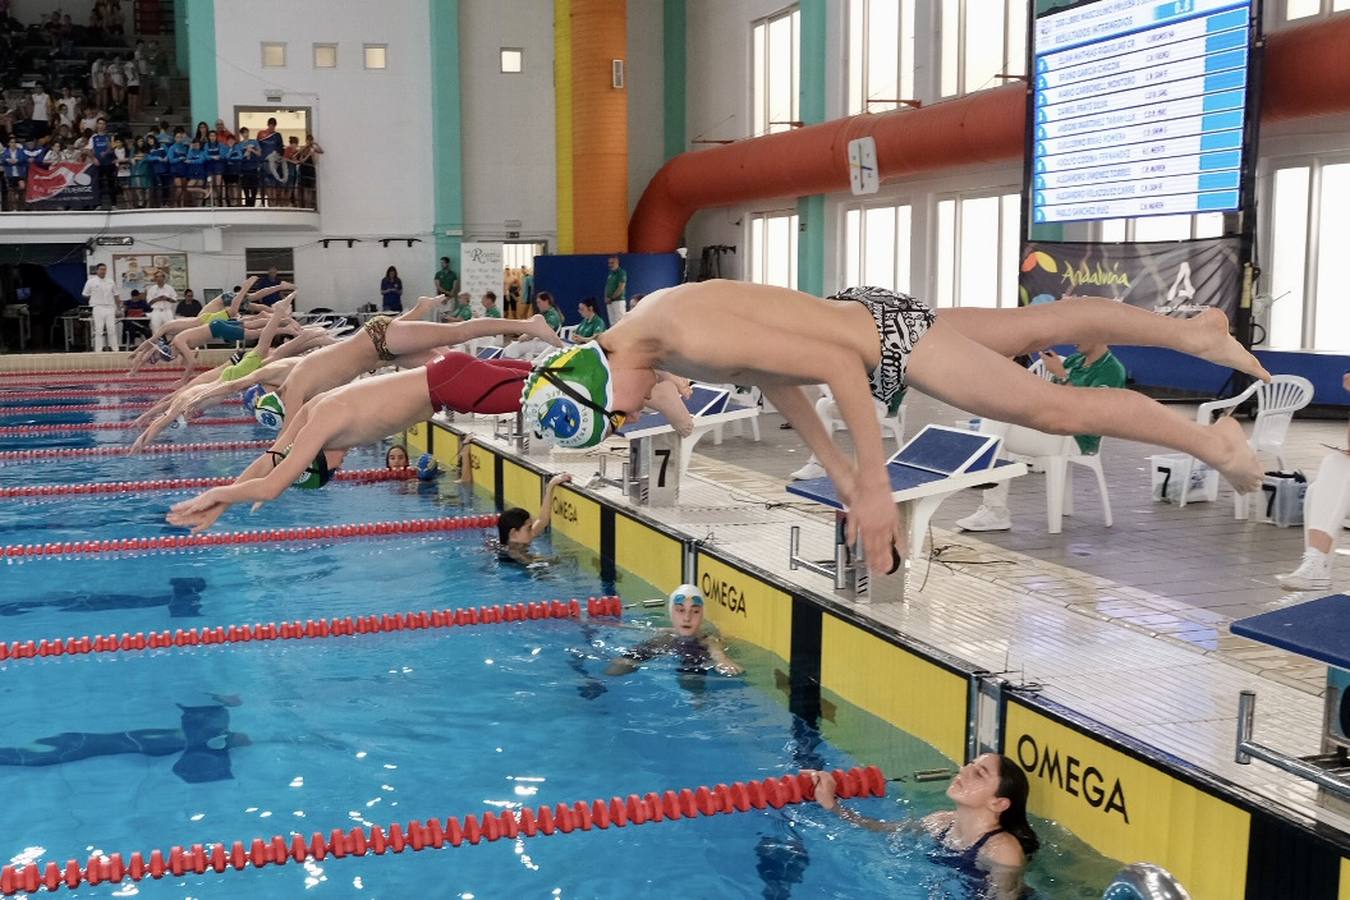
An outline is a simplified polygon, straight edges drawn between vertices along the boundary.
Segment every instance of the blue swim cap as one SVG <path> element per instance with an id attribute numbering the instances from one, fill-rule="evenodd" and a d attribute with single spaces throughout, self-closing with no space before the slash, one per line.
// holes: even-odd
<path id="1" fill-rule="evenodd" d="M 242 395 L 243 406 L 247 411 L 252 412 L 255 410 L 258 400 L 266 393 L 266 389 L 260 384 L 255 384 L 246 389 Z"/>
<path id="2" fill-rule="evenodd" d="M 156 344 L 156 348 L 162 359 L 166 361 L 171 361 L 174 357 L 174 353 L 171 344 L 167 338 L 161 337 Z"/>
<path id="3" fill-rule="evenodd" d="M 437 461 L 431 453 L 423 453 L 419 459 L 416 467 L 418 480 L 427 481 L 434 480 L 439 474 L 439 466 Z"/>

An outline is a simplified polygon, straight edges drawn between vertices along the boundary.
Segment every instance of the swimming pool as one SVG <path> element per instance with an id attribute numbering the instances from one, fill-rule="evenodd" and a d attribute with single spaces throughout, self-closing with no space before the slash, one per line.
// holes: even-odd
<path id="1" fill-rule="evenodd" d="M 667 659 L 621 679 L 603 674 L 608 658 L 643 636 L 628 624 L 651 615 L 630 609 L 623 620 L 549 620 L 360 636 L 3 661 L 0 671 L 6 717 L 0 755 L 11 791 L 8 862 L 87 860 L 94 854 L 243 841 L 377 825 L 761 778 L 812 767 L 860 764 L 787 710 L 772 686 L 774 658 L 749 646 L 734 648 L 749 672 L 742 678 L 679 674 Z M 911 841 L 888 842 L 808 806 L 430 851 L 285 865 L 79 888 L 78 896 L 292 897 L 313 892 L 326 896 L 502 896 L 619 897 L 661 890 L 686 897 L 961 897 L 960 888 Z M 3 564 L 0 628 L 6 641 L 388 613 L 619 593 L 629 603 L 666 593 L 621 571 L 608 583 L 594 554 L 559 537 L 550 544 L 559 562 L 541 571 L 500 563 L 486 547 L 487 529 L 448 534 L 14 561 Z M 254 514 L 236 507 L 216 527 L 231 529 L 419 518 L 480 512 L 488 501 L 443 483 L 346 486 L 292 494 Z M 178 493 L 0 501 L 0 544 L 171 534 L 161 515 Z M 240 453 L 8 463 L 0 472 L 6 485 L 235 473 L 248 458 Z M 1096 897 L 1114 865 L 1040 822 L 1046 845 L 1031 878 L 1045 897 Z M 896 776 L 948 764 L 934 750 L 878 721 L 867 726 Z M 855 808 L 872 816 L 920 815 L 943 806 L 942 783 L 894 783 L 889 799 L 857 801 Z M 188 429 L 189 440 L 235 439 L 252 428 Z M 381 453 L 353 454 L 352 466 L 377 466 Z"/>

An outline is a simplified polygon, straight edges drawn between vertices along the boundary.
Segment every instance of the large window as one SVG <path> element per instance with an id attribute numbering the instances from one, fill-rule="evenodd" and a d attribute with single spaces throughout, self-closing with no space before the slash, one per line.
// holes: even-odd
<path id="1" fill-rule="evenodd" d="M 1317 160 L 1274 170 L 1263 258 L 1265 277 L 1259 292 L 1272 298 L 1267 327 L 1267 347 L 1291 350 L 1309 348 L 1321 351 L 1350 352 L 1350 304 L 1345 301 L 1343 286 L 1350 278 L 1350 258 L 1344 252 L 1350 241 L 1350 160 L 1339 159 L 1331 161 Z"/>
<path id="2" fill-rule="evenodd" d="M 1173 241 L 1219 237 L 1223 235 L 1223 213 L 1201 213 L 1137 218 L 1104 220 L 1099 223 L 1099 240 L 1106 242 L 1144 242 Z"/>
<path id="3" fill-rule="evenodd" d="M 845 235 L 844 286 L 870 285 L 911 294 L 911 208 L 908 204 L 898 206 L 856 207 L 845 210 Z"/>
<path id="4" fill-rule="evenodd" d="M 790 130 L 799 119 L 799 83 L 800 61 L 799 57 L 800 11 L 794 8 L 755 23 L 752 30 L 752 136 Z"/>
<path id="5" fill-rule="evenodd" d="M 1005 81 L 999 75 L 1024 75 L 1026 66 L 1027 0 L 940 0 L 941 44 L 940 88 L 942 97 L 970 93 L 1002 85 Z"/>
<path id="6" fill-rule="evenodd" d="M 1020 194 L 1010 193 L 993 196 L 960 197 L 939 199 L 937 206 L 937 306 L 942 307 L 1014 307 L 1018 305 L 1018 267 L 1020 248 Z"/>
<path id="7" fill-rule="evenodd" d="M 750 223 L 749 258 L 749 280 L 753 282 L 795 289 L 797 285 L 798 215 L 791 211 L 753 213 Z"/>
<path id="8" fill-rule="evenodd" d="M 1350 10 L 1350 0 L 1278 0 L 1284 21 L 1295 20 L 1320 15 L 1326 15 L 1336 12 Z"/>
<path id="9" fill-rule="evenodd" d="M 849 45 L 848 113 L 884 112 L 898 107 L 897 100 L 916 99 L 914 80 L 915 60 L 915 0 L 852 0 L 849 6 Z"/>

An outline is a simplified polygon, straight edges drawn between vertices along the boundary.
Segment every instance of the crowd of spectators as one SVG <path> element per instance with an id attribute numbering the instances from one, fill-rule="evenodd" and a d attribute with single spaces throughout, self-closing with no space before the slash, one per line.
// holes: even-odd
<path id="1" fill-rule="evenodd" d="M 254 136 L 243 126 L 235 133 L 218 118 L 214 128 L 201 121 L 191 133 L 186 125 L 170 125 L 171 105 L 166 105 L 155 119 L 143 118 L 143 109 L 171 103 L 168 58 L 157 40 L 138 40 L 132 49 L 125 47 L 120 0 L 99 0 L 93 6 L 88 27 L 76 26 L 68 14 L 54 13 L 45 22 L 25 27 L 8 17 L 6 0 L 0 0 L 0 211 L 26 210 L 28 180 L 62 163 L 91 166 L 88 176 L 97 182 L 98 205 L 106 209 L 200 206 L 256 206 L 316 208 L 317 162 L 324 149 L 311 136 L 284 138 L 273 119 Z M 41 205 L 45 210 L 67 207 L 58 197 Z"/>

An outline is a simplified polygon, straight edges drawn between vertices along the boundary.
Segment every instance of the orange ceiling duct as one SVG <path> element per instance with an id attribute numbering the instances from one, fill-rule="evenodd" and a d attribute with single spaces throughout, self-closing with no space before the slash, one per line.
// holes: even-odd
<path id="1" fill-rule="evenodd" d="M 629 223 L 629 252 L 670 252 L 678 247 L 688 219 L 700 209 L 772 198 L 805 196 L 845 190 L 850 182 L 845 150 L 850 139 L 870 135 L 875 139 L 881 176 L 885 181 L 957 167 L 1019 158 L 1024 151 L 1026 87 L 1020 83 L 972 94 L 919 109 L 855 116 L 677 156 L 666 163 L 647 186 Z M 1262 87 L 1263 122 L 1350 111 L 1350 16 L 1338 16 L 1280 30 L 1267 36 Z"/>

